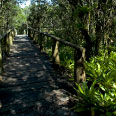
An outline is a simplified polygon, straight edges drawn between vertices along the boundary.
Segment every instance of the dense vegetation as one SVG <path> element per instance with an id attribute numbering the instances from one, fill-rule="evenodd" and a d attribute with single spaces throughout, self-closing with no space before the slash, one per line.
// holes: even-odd
<path id="1" fill-rule="evenodd" d="M 21 3 L 21 0 L 0 0 L 0 35 L 4 34 L 7 30 L 11 28 L 15 28 L 17 29 L 21 27 L 22 25 L 26 23 L 26 17 L 25 13 L 26 11 L 26 7 L 25 9 L 21 9 L 19 3 Z"/>
<path id="2" fill-rule="evenodd" d="M 99 54 L 101 55 L 90 59 L 90 62 L 86 62 L 86 72 L 88 76 L 87 81 L 79 85 L 80 84 L 76 84 L 77 86 L 78 87 L 74 89 L 77 91 L 78 95 L 77 99 L 79 99 L 79 102 L 75 105 L 74 110 L 78 112 L 85 111 L 91 111 L 92 116 L 95 114 L 98 116 L 112 116 L 116 115 L 116 54 L 115 52 L 111 52 L 109 56 L 107 54 L 105 57 L 103 53 Z"/>
<path id="3" fill-rule="evenodd" d="M 116 0 L 52 0 L 49 2 L 46 0 L 31 0 L 31 5 L 27 8 L 21 9 L 17 3 L 19 1 L 13 0 L 5 0 L 7 1 L 2 0 L 0 8 L 0 34 L 4 33 L 9 27 L 14 27 L 18 29 L 25 25 L 33 28 L 39 31 L 46 32 L 53 34 L 56 36 L 75 44 L 78 46 L 86 48 L 86 61 L 85 66 L 87 78 L 87 81 L 80 84 L 76 83 L 75 89 L 77 93 L 77 103 L 73 109 L 78 112 L 89 111 L 92 116 L 112 116 L 116 115 L 116 51 L 116 43 L 115 39 L 116 33 Z M 61 44 L 60 54 L 61 58 L 61 64 L 66 68 L 71 70 L 71 74 L 72 76 L 74 62 L 73 59 L 73 50 L 67 47 L 63 47 Z M 48 54 L 51 54 L 51 50 L 47 49 Z M 50 43 L 45 45 L 50 48 Z"/>
<path id="4" fill-rule="evenodd" d="M 87 1 L 67 0 L 54 0 L 49 4 L 44 0 L 43 1 L 39 0 L 38 2 L 33 0 L 32 3 L 30 15 L 28 19 L 29 23 L 29 27 L 30 26 L 34 28 L 37 28 L 38 30 L 43 29 L 53 33 L 57 36 L 76 44 L 79 46 L 82 46 L 86 48 L 86 56 L 88 61 L 90 57 L 98 54 L 100 48 L 103 49 L 107 48 L 113 40 L 115 36 L 115 23 L 116 25 L 115 18 L 115 1 L 108 0 L 102 1 L 103 0 L 92 1 L 94 0 Z"/>

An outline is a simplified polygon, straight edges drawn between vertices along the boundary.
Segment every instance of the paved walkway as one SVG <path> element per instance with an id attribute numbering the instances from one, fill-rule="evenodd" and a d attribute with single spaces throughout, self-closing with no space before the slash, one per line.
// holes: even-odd
<path id="1" fill-rule="evenodd" d="M 52 69 L 52 64 L 48 61 L 48 56 L 43 53 L 40 53 L 39 50 L 32 45 L 26 36 L 20 35 L 15 38 L 14 44 L 12 47 L 11 51 L 10 56 L 6 59 L 4 67 L 5 68 L 5 72 L 3 75 L 3 83 L 0 83 L 0 116 L 74 116 L 74 113 L 69 110 L 69 104 L 68 106 L 69 96 L 70 98 L 69 92 L 63 89 L 61 85 L 64 84 L 64 81 L 57 72 L 56 74 L 53 68 Z"/>

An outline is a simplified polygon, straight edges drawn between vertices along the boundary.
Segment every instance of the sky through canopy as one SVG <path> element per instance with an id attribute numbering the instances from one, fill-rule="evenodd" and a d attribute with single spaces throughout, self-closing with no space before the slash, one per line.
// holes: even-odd
<path id="1" fill-rule="evenodd" d="M 31 1 L 32 0 L 28 0 L 24 3 L 20 4 L 21 9 L 22 8 L 26 8 L 25 7 L 30 5 Z M 51 2 L 51 0 L 46 0 L 49 2 Z"/>

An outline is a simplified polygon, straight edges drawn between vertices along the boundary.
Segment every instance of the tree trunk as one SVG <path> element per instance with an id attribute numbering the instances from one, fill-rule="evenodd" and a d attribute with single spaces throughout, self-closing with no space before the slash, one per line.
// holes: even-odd
<path id="1" fill-rule="evenodd" d="M 93 42 L 92 42 L 90 37 L 86 29 L 81 29 L 81 32 L 84 37 L 84 39 L 86 42 L 85 49 L 86 47 L 86 60 L 89 61 L 89 57 L 90 59 L 93 54 L 93 50 L 92 49 L 94 45 Z"/>
<path id="2" fill-rule="evenodd" d="M 98 55 L 100 47 L 100 43 L 102 39 L 101 34 L 101 27 L 99 23 L 100 22 L 97 22 L 96 27 L 96 34 L 95 47 L 95 55 Z"/>

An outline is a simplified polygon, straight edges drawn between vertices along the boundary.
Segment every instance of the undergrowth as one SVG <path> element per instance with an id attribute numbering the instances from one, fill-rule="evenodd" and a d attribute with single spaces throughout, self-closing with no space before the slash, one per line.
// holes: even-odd
<path id="1" fill-rule="evenodd" d="M 64 67 L 73 78 L 74 66 L 74 52 L 73 48 L 68 47 L 60 46 L 59 51 L 60 61 L 60 65 Z M 47 47 L 46 51 L 50 57 L 51 55 L 52 57 L 52 48 L 51 47 Z"/>
<path id="2" fill-rule="evenodd" d="M 111 52 L 110 56 L 106 53 L 108 52 L 104 53 L 103 52 L 102 50 L 101 55 L 91 58 L 90 61 L 85 63 L 86 74 L 87 76 L 87 81 L 80 84 L 77 84 L 76 82 L 76 87 L 74 88 L 77 93 L 77 95 L 75 99 L 77 99 L 77 101 L 74 107 L 73 108 L 74 111 L 78 112 L 82 112 L 89 111 L 91 116 L 115 116 L 116 114 L 116 52 Z M 61 46 L 60 49 L 60 55 L 61 65 L 62 65 L 67 69 L 69 69 L 72 76 L 73 76 L 74 64 L 74 54 L 72 49 L 68 47 L 65 47 Z M 52 55 L 52 50 L 48 48 L 47 53 L 50 55 Z"/>
<path id="3" fill-rule="evenodd" d="M 91 112 L 91 116 L 115 116 L 116 114 L 116 54 L 115 52 L 111 52 L 110 56 L 102 54 L 101 56 L 98 56 L 90 59 L 90 62 L 86 62 L 86 67 L 87 81 L 83 83 L 79 84 L 76 83 L 76 85 L 75 89 L 78 95 L 77 94 L 76 99 L 78 99 L 78 101 L 74 107 L 73 108 L 76 112 L 89 111 Z"/>

